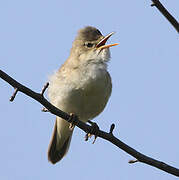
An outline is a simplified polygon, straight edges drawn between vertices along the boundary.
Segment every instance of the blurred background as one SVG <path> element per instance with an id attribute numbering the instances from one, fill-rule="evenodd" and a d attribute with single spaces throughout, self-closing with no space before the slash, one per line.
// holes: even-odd
<path id="1" fill-rule="evenodd" d="M 89 25 L 97 27 L 105 35 L 113 31 L 117 32 L 109 41 L 113 43 L 119 42 L 119 46 L 110 49 L 112 57 L 109 66 L 109 71 L 112 77 L 113 85 L 113 91 L 109 102 L 103 113 L 95 119 L 102 130 L 109 131 L 110 124 L 115 123 L 116 127 L 114 133 L 118 138 L 140 152 L 179 168 L 179 151 L 178 138 L 179 116 L 179 46 L 178 35 L 176 31 L 155 7 L 151 7 L 151 1 L 117 1 L 113 0 L 85 1 L 33 0 L 29 1 L 17 0 L 0 1 L 0 68 L 21 83 L 39 93 L 50 75 L 61 66 L 68 56 L 73 41 L 79 28 Z M 85 133 L 76 127 L 69 152 L 63 160 L 55 165 L 50 164 L 47 159 L 47 150 L 56 116 L 49 113 L 42 113 L 40 104 L 21 93 L 17 94 L 16 99 L 11 103 L 9 99 L 13 92 L 13 88 L 0 79 L 0 111 L 1 117 L 0 134 L 1 146 L 0 150 L 1 168 L 0 179 L 5 180 L 13 179 L 24 180 L 41 179 L 45 180 L 52 179 L 83 179 L 87 180 L 94 179 L 151 179 L 155 180 L 162 179 L 169 180 L 177 178 L 160 170 L 141 163 L 128 164 L 128 160 L 135 159 L 103 139 L 98 138 L 95 144 L 91 144 L 92 140 L 84 142 Z M 179 21 L 179 0 L 170 1 L 162 0 L 163 4 L 175 18 Z"/>

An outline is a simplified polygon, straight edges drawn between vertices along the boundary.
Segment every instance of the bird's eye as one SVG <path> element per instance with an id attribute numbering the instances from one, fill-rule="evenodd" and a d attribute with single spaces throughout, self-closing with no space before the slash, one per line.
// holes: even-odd
<path id="1" fill-rule="evenodd" d="M 84 46 L 87 46 L 89 48 L 93 47 L 94 44 L 88 42 L 84 44 L 86 45 Z"/>

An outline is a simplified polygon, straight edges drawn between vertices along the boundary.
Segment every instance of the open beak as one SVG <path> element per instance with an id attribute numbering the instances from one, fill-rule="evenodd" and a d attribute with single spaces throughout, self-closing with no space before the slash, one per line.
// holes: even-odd
<path id="1" fill-rule="evenodd" d="M 109 44 L 105 45 L 105 44 L 110 37 L 115 33 L 113 32 L 111 32 L 111 33 L 105 36 L 96 46 L 96 48 L 101 49 L 101 50 L 107 48 L 118 45 L 120 43 Z"/>

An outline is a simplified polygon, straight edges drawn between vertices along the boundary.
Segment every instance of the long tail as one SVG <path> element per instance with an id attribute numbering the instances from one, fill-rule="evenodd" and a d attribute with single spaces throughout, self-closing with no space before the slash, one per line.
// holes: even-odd
<path id="1" fill-rule="evenodd" d="M 54 164 L 61 160 L 65 155 L 68 151 L 71 140 L 73 130 L 72 132 L 69 128 L 69 123 L 62 119 L 58 117 L 56 119 L 55 125 L 52 136 L 48 149 L 48 160 L 53 164 Z"/>

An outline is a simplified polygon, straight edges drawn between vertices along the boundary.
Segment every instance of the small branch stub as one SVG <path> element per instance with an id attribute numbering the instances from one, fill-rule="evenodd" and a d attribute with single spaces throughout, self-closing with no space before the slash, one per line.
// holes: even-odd
<path id="1" fill-rule="evenodd" d="M 49 85 L 49 82 L 47 82 L 44 86 L 41 92 L 41 95 L 44 96 L 44 94 Z"/>
<path id="2" fill-rule="evenodd" d="M 18 90 L 17 88 L 14 88 L 14 92 L 12 96 L 10 98 L 11 103 L 15 98 L 16 94 L 17 94 Z"/>
<path id="3" fill-rule="evenodd" d="M 115 127 L 115 124 L 111 124 L 110 131 L 110 132 L 108 133 L 113 134 L 113 131 Z"/>
<path id="4" fill-rule="evenodd" d="M 132 164 L 140 161 L 136 159 L 134 160 L 129 160 L 128 164 L 129 163 Z"/>
<path id="5" fill-rule="evenodd" d="M 44 107 L 40 110 L 43 112 L 48 112 L 50 111 L 46 108 Z"/>

